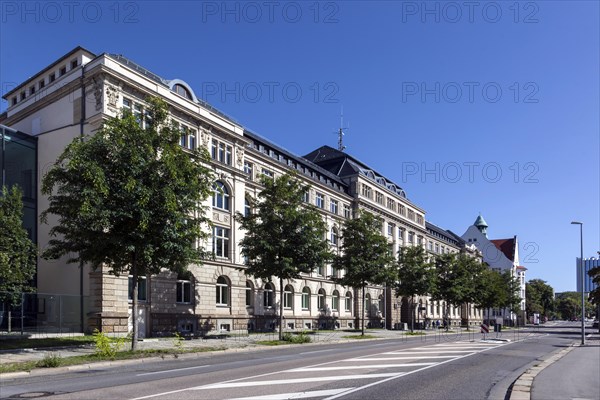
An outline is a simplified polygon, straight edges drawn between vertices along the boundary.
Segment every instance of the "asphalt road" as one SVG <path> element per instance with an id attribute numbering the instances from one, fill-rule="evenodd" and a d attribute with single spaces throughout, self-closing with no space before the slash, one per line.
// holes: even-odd
<path id="1" fill-rule="evenodd" d="M 520 374 L 537 361 L 577 340 L 577 324 L 560 324 L 523 333 L 504 332 L 503 337 L 513 339 L 511 343 L 470 341 L 465 337 L 412 338 L 408 341 L 388 340 L 286 348 L 237 353 L 215 353 L 186 359 L 155 361 L 115 368 L 80 371 L 65 374 L 4 380 L 0 387 L 0 398 L 99 399 L 267 399 L 271 400 L 292 398 L 339 399 L 436 399 L 504 399 L 508 388 Z"/>

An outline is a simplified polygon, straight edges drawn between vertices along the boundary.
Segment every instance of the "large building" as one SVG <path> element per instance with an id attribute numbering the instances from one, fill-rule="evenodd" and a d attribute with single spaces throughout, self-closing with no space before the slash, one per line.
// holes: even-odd
<path id="1" fill-rule="evenodd" d="M 147 96 L 158 96 L 167 102 L 171 116 L 182 129 L 181 146 L 190 149 L 202 146 L 213 156 L 211 165 L 217 177 L 213 196 L 206 201 L 214 225 L 211 240 L 205 244 L 216 256 L 200 265 L 190 265 L 188 274 L 180 276 L 168 272 L 142 278 L 138 295 L 140 334 L 157 336 L 179 331 L 237 331 L 274 329 L 277 323 L 278 302 L 283 300 L 286 329 L 355 327 L 363 312 L 370 326 L 397 327 L 415 317 L 422 322 L 443 319 L 445 306 L 426 297 L 418 299 L 420 306 L 415 310 L 408 310 L 407 299 L 397 299 L 392 291 L 382 286 L 367 286 L 366 301 L 362 305 L 360 290 L 333 283 L 331 276 L 344 273 L 325 265 L 299 279 L 286 282 L 283 295 L 270 283 L 247 276 L 238 243 L 245 236 L 233 214 L 246 212 L 250 201 L 260 190 L 259 175 L 277 176 L 293 169 L 311 188 L 305 200 L 320 209 L 328 228 L 328 239 L 332 247 L 336 248 L 343 222 L 360 210 L 367 210 L 383 218 L 382 232 L 395 252 L 402 246 L 422 246 L 431 254 L 467 252 L 476 257 L 481 257 L 474 243 L 426 221 L 426 211 L 408 199 L 405 190 L 361 161 L 342 151 L 324 145 L 304 157 L 292 153 L 251 131 L 195 96 L 193 88 L 180 79 L 165 80 L 121 55 L 103 53 L 98 55 L 78 46 L 3 96 L 9 105 L 0 122 L 37 140 L 38 146 L 36 184 L 38 213 L 48 208 L 48 199 L 39 192 L 41 178 L 67 145 L 78 136 L 94 134 L 107 118 L 116 117 L 126 108 L 139 116 L 143 124 Z M 65 259 L 51 261 L 40 259 L 38 263 L 37 292 L 80 296 L 81 328 L 87 331 L 98 328 L 106 332 L 126 333 L 132 324 L 130 278 L 110 275 L 107 269 L 92 270 L 89 266 L 68 264 Z M 474 325 L 482 320 L 481 311 L 470 308 L 453 308 L 448 318 L 456 325 L 467 319 Z M 47 247 L 49 228 L 57 219 L 50 219 L 48 225 L 38 225 L 39 248 Z"/>
<path id="2" fill-rule="evenodd" d="M 592 269 L 600 266 L 600 258 L 593 258 L 586 259 L 584 258 L 583 262 L 584 274 L 583 278 L 584 286 L 584 290 L 587 294 L 598 287 L 598 285 L 592 281 L 592 277 L 587 273 Z M 581 293 L 582 287 L 582 280 L 580 259 L 578 256 L 576 259 L 576 273 L 577 291 Z"/>

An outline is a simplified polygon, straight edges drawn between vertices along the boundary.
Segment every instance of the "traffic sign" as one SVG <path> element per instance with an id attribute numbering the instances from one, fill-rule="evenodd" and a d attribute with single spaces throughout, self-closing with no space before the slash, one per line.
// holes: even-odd
<path id="1" fill-rule="evenodd" d="M 485 324 L 482 324 L 480 325 L 481 329 L 481 333 L 489 333 L 489 326 Z"/>

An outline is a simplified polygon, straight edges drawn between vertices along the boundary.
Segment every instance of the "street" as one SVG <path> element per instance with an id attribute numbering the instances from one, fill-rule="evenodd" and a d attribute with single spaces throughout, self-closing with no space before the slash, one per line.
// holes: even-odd
<path id="1" fill-rule="evenodd" d="M 2 381 L 1 398 L 104 399 L 285 399 L 289 398 L 342 399 L 363 399 L 367 398 L 388 399 L 430 399 L 434 398 L 455 399 L 504 399 L 510 386 L 520 374 L 538 360 L 572 343 L 577 337 L 577 323 L 556 322 L 537 329 L 503 332 L 502 337 L 512 341 L 482 341 L 479 333 L 472 342 L 467 335 L 454 335 L 430 337 L 413 337 L 406 341 L 387 340 L 313 346 L 298 346 L 280 349 L 276 348 L 250 352 L 226 352 L 175 360 L 156 360 L 109 369 L 101 368 L 50 376 L 40 376 Z"/>

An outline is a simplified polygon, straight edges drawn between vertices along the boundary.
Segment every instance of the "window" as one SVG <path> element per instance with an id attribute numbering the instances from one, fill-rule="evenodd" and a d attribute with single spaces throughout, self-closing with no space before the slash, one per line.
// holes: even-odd
<path id="1" fill-rule="evenodd" d="M 395 201 L 391 198 L 388 198 L 387 201 L 387 206 L 390 210 L 395 211 L 396 209 L 396 205 Z"/>
<path id="2" fill-rule="evenodd" d="M 143 106 L 137 103 L 135 103 L 130 99 L 126 98 L 123 98 L 123 108 L 127 110 L 132 113 L 135 117 L 138 123 L 142 128 L 143 126 Z"/>
<path id="3" fill-rule="evenodd" d="M 221 181 L 216 181 L 213 185 L 213 193 L 212 206 L 219 209 L 225 210 L 229 211 L 229 193 L 227 188 Z"/>
<path id="4" fill-rule="evenodd" d="M 423 238 L 422 236 L 418 236 L 417 241 L 418 245 L 421 246 L 423 245 Z"/>
<path id="5" fill-rule="evenodd" d="M 51 73 L 49 76 L 49 82 L 54 82 L 56 78 L 56 77 L 55 73 Z"/>
<path id="6" fill-rule="evenodd" d="M 212 148 L 211 155 L 212 159 L 227 165 L 231 165 L 232 155 L 232 146 L 226 144 L 215 139 L 212 139 Z"/>
<path id="7" fill-rule="evenodd" d="M 253 164 L 249 162 L 245 161 L 244 164 L 244 172 L 249 176 L 247 177 L 251 180 L 253 180 Z"/>
<path id="8" fill-rule="evenodd" d="M 274 172 L 266 168 L 262 168 L 262 174 L 270 178 L 273 178 L 274 176 Z"/>
<path id="9" fill-rule="evenodd" d="M 45 87 L 45 79 L 44 81 L 43 79 L 39 81 L 38 85 L 39 89 L 41 89 Z"/>
<path id="10" fill-rule="evenodd" d="M 302 197 L 302 201 L 308 203 L 309 201 L 310 195 L 309 197 L 309 193 L 308 191 L 304 191 Z"/>
<path id="11" fill-rule="evenodd" d="M 188 149 L 193 150 L 196 148 L 196 130 L 190 129 L 188 130 L 189 134 Z"/>
<path id="12" fill-rule="evenodd" d="M 423 216 L 419 214 L 417 214 L 417 223 L 421 225 L 423 225 Z"/>
<path id="13" fill-rule="evenodd" d="M 65 75 L 67 70 L 66 67 L 67 66 L 62 66 L 59 70 L 59 76 L 61 76 Z"/>
<path id="14" fill-rule="evenodd" d="M 324 310 L 325 308 L 326 294 L 324 289 L 322 288 L 318 290 L 317 297 L 317 308 L 320 310 Z"/>
<path id="15" fill-rule="evenodd" d="M 263 304 L 265 308 L 268 308 L 273 307 L 274 303 L 274 285 L 271 283 L 267 283 L 265 286 L 263 296 Z"/>
<path id="16" fill-rule="evenodd" d="M 217 279 L 216 288 L 216 306 L 229 306 L 229 287 L 227 279 L 223 276 L 221 276 Z"/>
<path id="17" fill-rule="evenodd" d="M 384 195 L 382 193 L 375 191 L 376 196 L 375 198 L 377 203 L 382 204 L 384 203 Z"/>
<path id="18" fill-rule="evenodd" d="M 413 242 L 414 244 L 414 232 L 409 232 L 408 235 L 408 242 L 412 244 Z"/>
<path id="19" fill-rule="evenodd" d="M 31 86 L 29 89 L 29 95 L 31 95 L 35 94 L 36 91 L 35 86 Z"/>
<path id="20" fill-rule="evenodd" d="M 387 228 L 388 228 L 387 231 L 389 237 L 393 237 L 394 225 L 388 223 Z"/>
<path id="21" fill-rule="evenodd" d="M 293 308 L 293 287 L 290 285 L 286 285 L 284 289 L 284 294 L 283 303 L 284 301 L 283 307 L 289 309 Z"/>
<path id="22" fill-rule="evenodd" d="M 404 229 L 403 229 L 399 227 L 398 230 L 398 238 L 401 243 L 404 243 L 405 238 L 404 235 Z"/>
<path id="23" fill-rule="evenodd" d="M 435 246 L 435 252 L 438 253 L 439 253 L 439 244 L 436 243 Z"/>
<path id="24" fill-rule="evenodd" d="M 12 98 L 12 104 L 13 106 L 16 105 L 18 100 L 16 96 Z"/>
<path id="25" fill-rule="evenodd" d="M 344 216 L 345 218 L 349 219 L 351 216 L 351 210 L 349 205 L 344 204 L 343 208 Z"/>
<path id="26" fill-rule="evenodd" d="M 26 97 L 26 93 L 25 91 L 21 91 L 20 94 L 20 98 L 21 102 L 23 99 L 24 101 Z"/>
<path id="27" fill-rule="evenodd" d="M 225 258 L 229 257 L 229 229 L 224 228 L 216 226 L 213 229 L 214 234 L 213 237 L 213 251 L 216 257 L 221 257 Z"/>
<path id="28" fill-rule="evenodd" d="M 190 100 L 192 100 L 192 97 L 188 90 L 182 85 L 180 84 L 175 84 L 173 87 L 173 89 L 177 94 Z"/>
<path id="29" fill-rule="evenodd" d="M 347 311 L 351 311 L 352 309 L 352 293 L 349 291 L 347 291 L 345 297 L 345 310 Z"/>
<path id="30" fill-rule="evenodd" d="M 191 303 L 192 295 L 192 285 L 190 281 L 184 280 L 177 281 L 176 296 L 177 297 L 176 302 L 179 303 Z"/>
<path id="31" fill-rule="evenodd" d="M 428 249 L 429 251 L 433 251 L 433 243 L 434 242 L 430 241 L 428 243 Z"/>
<path id="32" fill-rule="evenodd" d="M 415 215 L 414 211 L 409 209 L 408 212 L 408 219 L 412 220 L 413 222 L 415 219 Z"/>
<path id="33" fill-rule="evenodd" d="M 332 295 L 332 307 L 331 307 L 333 311 L 338 311 L 339 309 L 339 304 L 340 296 L 338 291 L 336 290 L 335 289 Z"/>
<path id="34" fill-rule="evenodd" d="M 366 315 L 370 315 L 371 307 L 371 296 L 368 292 L 365 296 L 364 312 Z"/>
<path id="35" fill-rule="evenodd" d="M 404 205 L 399 205 L 398 208 L 398 212 L 401 214 L 399 215 L 405 216 L 406 214 L 406 209 Z"/>
<path id="36" fill-rule="evenodd" d="M 362 196 L 366 197 L 370 199 L 372 198 L 372 188 L 365 184 L 361 184 L 361 192 Z"/>
<path id="37" fill-rule="evenodd" d="M 139 301 L 147 301 L 147 282 L 146 277 L 139 277 L 138 280 L 138 296 L 137 296 Z M 129 275 L 128 280 L 128 299 L 131 300 L 133 299 L 133 277 Z"/>
<path id="38" fill-rule="evenodd" d="M 339 241 L 338 231 L 336 227 L 332 227 L 331 230 L 330 240 L 332 245 L 337 246 Z"/>
<path id="39" fill-rule="evenodd" d="M 308 287 L 304 287 L 302 291 L 302 309 L 304 310 L 308 310 L 310 307 L 310 290 Z"/>
<path id="40" fill-rule="evenodd" d="M 330 212 L 337 215 L 338 213 L 338 201 L 332 199 L 331 201 L 330 199 Z"/>
<path id="41" fill-rule="evenodd" d="M 319 208 L 324 208 L 324 202 L 325 204 L 324 195 L 322 194 L 317 192 L 315 198 L 315 205 Z"/>
<path id="42" fill-rule="evenodd" d="M 245 196 L 244 203 L 244 216 L 246 216 L 246 217 L 250 215 L 252 211 L 251 210 L 251 203 L 247 196 L 246 198 Z"/>
<path id="43" fill-rule="evenodd" d="M 323 264 L 319 264 L 317 267 L 317 275 L 319 276 L 323 276 L 324 274 L 324 266 Z"/>
<path id="44" fill-rule="evenodd" d="M 245 300 L 246 307 L 251 307 L 253 304 L 253 285 L 251 281 L 246 281 L 245 296 Z"/>

